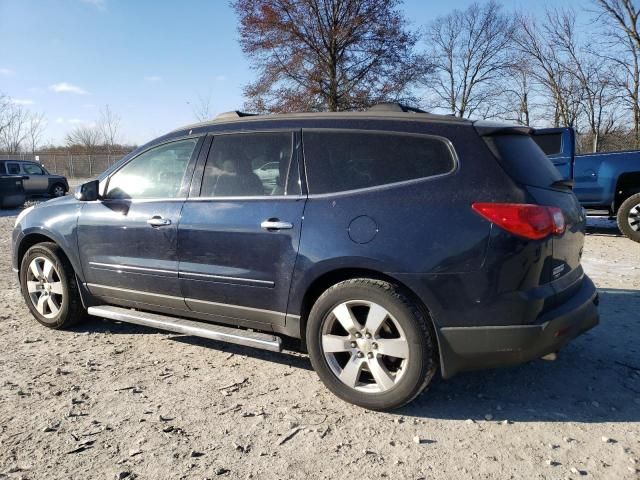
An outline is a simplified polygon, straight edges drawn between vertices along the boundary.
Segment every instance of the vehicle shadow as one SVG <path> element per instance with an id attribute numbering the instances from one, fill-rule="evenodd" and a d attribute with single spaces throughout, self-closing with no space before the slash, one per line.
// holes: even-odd
<path id="1" fill-rule="evenodd" d="M 538 360 L 514 367 L 463 373 L 446 381 L 436 378 L 431 387 L 410 404 L 392 413 L 399 415 L 437 419 L 485 421 L 485 415 L 491 415 L 492 421 L 587 422 L 640 422 L 640 315 L 640 290 L 600 289 L 600 324 L 568 344 L 553 362 Z M 296 341 L 285 341 L 285 352 L 277 353 L 195 337 L 170 334 L 170 340 L 199 348 L 214 349 L 273 363 L 308 370 L 312 369 L 308 356 L 296 352 Z M 76 327 L 75 331 L 120 334 L 160 334 L 158 330 L 130 324 L 97 319 Z"/>
<path id="2" fill-rule="evenodd" d="M 616 220 L 609 219 L 608 217 L 588 216 L 587 219 L 586 234 L 589 235 L 603 236 L 622 237 L 622 234 L 618 228 Z"/>
<path id="3" fill-rule="evenodd" d="M 260 360 L 307 370 L 313 370 L 307 355 L 301 355 L 298 347 L 300 342 L 293 339 L 283 338 L 284 351 L 280 353 L 273 352 L 193 336 L 176 334 L 148 327 L 103 319 L 96 317 L 91 317 L 88 321 L 75 326 L 69 330 L 79 333 L 96 333 L 122 335 L 149 335 L 158 334 L 169 335 L 169 340 L 197 347 L 217 350 L 241 356 L 246 356 Z"/>
<path id="4" fill-rule="evenodd" d="M 483 421 L 488 414 L 493 421 L 596 422 L 640 422 L 640 314 L 640 290 L 601 289 L 600 294 L 600 325 L 571 342 L 560 352 L 556 361 L 550 362 L 537 360 L 516 367 L 464 373 L 446 381 L 437 381 L 415 401 L 397 412 L 398 414 L 429 418 Z"/>
<path id="5" fill-rule="evenodd" d="M 7 217 L 17 216 L 22 209 L 0 209 L 0 218 Z"/>

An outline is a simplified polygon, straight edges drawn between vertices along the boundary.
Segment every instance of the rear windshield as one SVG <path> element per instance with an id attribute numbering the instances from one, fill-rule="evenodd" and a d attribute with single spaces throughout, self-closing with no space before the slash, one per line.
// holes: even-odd
<path id="1" fill-rule="evenodd" d="M 534 140 L 537 144 L 543 151 L 547 155 L 555 155 L 561 153 L 562 138 L 561 133 L 546 133 L 544 134 L 538 134 L 533 137 Z"/>
<path id="2" fill-rule="evenodd" d="M 553 164 L 532 138 L 528 135 L 518 135 L 503 134 L 493 136 L 483 137 L 499 161 L 502 166 L 512 179 L 521 184 L 539 187 L 548 187 L 563 178 Z"/>

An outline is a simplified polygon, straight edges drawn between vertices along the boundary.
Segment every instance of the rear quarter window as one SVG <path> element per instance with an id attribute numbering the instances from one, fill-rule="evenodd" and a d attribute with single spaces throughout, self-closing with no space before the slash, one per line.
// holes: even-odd
<path id="1" fill-rule="evenodd" d="M 512 179 L 520 184 L 545 188 L 551 186 L 554 182 L 562 180 L 562 176 L 531 136 L 518 134 L 500 134 L 492 136 L 484 137 L 488 145 L 506 172 Z"/>
<path id="2" fill-rule="evenodd" d="M 442 175 L 453 171 L 455 164 L 453 153 L 447 141 L 443 138 L 424 135 L 407 135 L 390 133 L 304 130 L 303 135 L 303 145 L 309 191 L 312 195 L 353 190 Z"/>

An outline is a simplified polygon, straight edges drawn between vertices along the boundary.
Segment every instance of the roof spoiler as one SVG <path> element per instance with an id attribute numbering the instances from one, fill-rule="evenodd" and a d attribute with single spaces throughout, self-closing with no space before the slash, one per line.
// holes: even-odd
<path id="1" fill-rule="evenodd" d="M 535 130 L 531 127 L 522 125 L 504 124 L 501 123 L 484 121 L 481 120 L 474 122 L 474 126 L 477 132 L 482 136 L 511 135 L 532 135 Z"/>
<path id="2" fill-rule="evenodd" d="M 425 111 L 418 108 L 408 106 L 400 103 L 388 102 L 382 102 L 368 108 L 367 111 L 380 112 L 401 112 L 408 113 L 406 112 L 415 113 L 429 113 Z"/>
<path id="3" fill-rule="evenodd" d="M 240 118 L 244 117 L 248 117 L 257 115 L 257 114 L 238 111 L 239 110 L 234 110 L 236 111 L 232 111 L 224 112 L 219 114 L 214 118 L 217 120 L 224 120 Z"/>

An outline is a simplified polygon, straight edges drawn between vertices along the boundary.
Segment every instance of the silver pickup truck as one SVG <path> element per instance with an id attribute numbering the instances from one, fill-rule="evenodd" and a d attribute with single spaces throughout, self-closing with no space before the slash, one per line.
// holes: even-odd
<path id="1" fill-rule="evenodd" d="M 42 166 L 36 162 L 20 160 L 0 160 L 0 175 L 21 175 L 23 178 L 24 191 L 26 195 L 49 195 L 57 197 L 64 196 L 69 190 L 67 179 L 63 176 L 51 174 Z"/>

